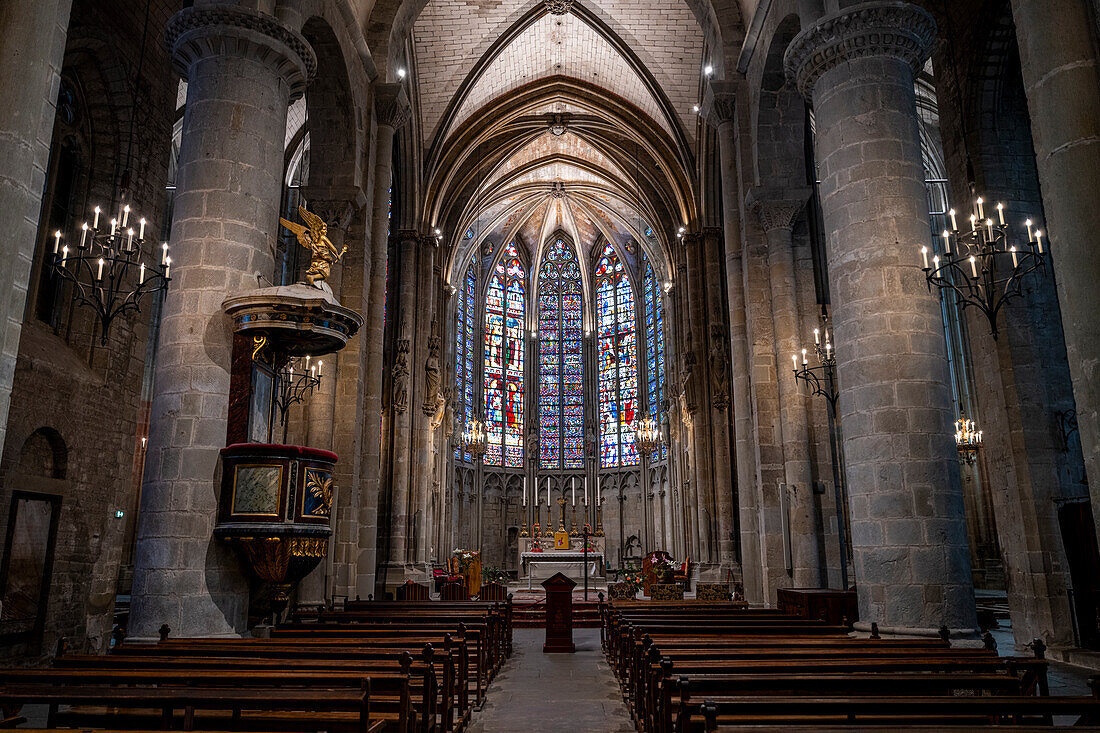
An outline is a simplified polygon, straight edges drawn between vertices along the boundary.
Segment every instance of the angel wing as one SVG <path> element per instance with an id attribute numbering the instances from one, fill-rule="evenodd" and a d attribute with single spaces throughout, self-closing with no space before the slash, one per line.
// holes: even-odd
<path id="1" fill-rule="evenodd" d="M 320 241 L 327 233 L 327 226 L 324 221 L 320 217 L 313 213 L 308 211 L 305 207 L 300 205 L 298 209 L 301 218 L 309 228 L 314 241 Z"/>
<path id="2" fill-rule="evenodd" d="M 307 227 L 301 225 L 290 221 L 284 218 L 280 217 L 280 223 L 286 228 L 295 234 L 298 238 L 300 242 L 303 234 L 307 231 Z"/>

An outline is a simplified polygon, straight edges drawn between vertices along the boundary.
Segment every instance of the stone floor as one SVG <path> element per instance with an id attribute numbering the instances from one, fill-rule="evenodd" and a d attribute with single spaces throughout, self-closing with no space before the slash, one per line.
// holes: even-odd
<path id="1" fill-rule="evenodd" d="M 574 631 L 576 654 L 544 654 L 541 649 L 546 633 L 541 629 L 514 629 L 513 654 L 488 689 L 483 710 L 473 712 L 470 733 L 505 733 L 522 730 L 526 733 L 560 733 L 565 729 L 588 733 L 633 733 L 634 728 L 616 682 L 602 654 L 598 629 L 578 629 Z"/>

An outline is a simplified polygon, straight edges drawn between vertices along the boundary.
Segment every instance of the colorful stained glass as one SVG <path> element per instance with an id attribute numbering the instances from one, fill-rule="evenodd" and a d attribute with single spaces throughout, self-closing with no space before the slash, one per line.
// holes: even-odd
<path id="1" fill-rule="evenodd" d="M 455 332 L 456 336 L 455 349 L 456 387 L 461 409 L 457 417 L 460 425 L 476 416 L 474 409 L 474 398 L 476 374 L 474 370 L 474 334 L 477 311 L 476 293 L 477 287 L 475 267 L 472 262 L 467 269 L 462 288 L 456 292 Z M 472 460 L 472 456 L 456 445 L 455 452 L 455 459 L 468 461 Z"/>
<path id="2" fill-rule="evenodd" d="M 488 282 L 485 301 L 484 362 L 485 419 L 488 436 L 488 448 L 484 460 L 487 466 L 523 467 L 523 424 L 525 348 L 524 321 L 526 298 L 525 274 L 513 241 L 509 241 Z"/>
<path id="3" fill-rule="evenodd" d="M 583 315 L 579 264 L 574 248 L 558 238 L 547 250 L 540 268 L 538 282 L 538 325 L 540 341 L 539 368 L 539 431 L 540 467 L 550 469 L 584 469 L 583 365 L 582 322 Z"/>
<path id="4" fill-rule="evenodd" d="M 599 408 L 601 466 L 605 468 L 638 465 L 638 456 L 634 434 L 634 423 L 638 417 L 639 397 L 634 295 L 628 274 L 612 245 L 607 243 L 596 268 L 597 351 L 598 380 L 597 389 Z"/>
<path id="5" fill-rule="evenodd" d="M 643 252 L 644 276 L 647 379 L 647 401 L 651 415 L 657 415 L 661 409 L 665 396 L 665 362 L 663 320 L 663 305 L 661 299 L 660 284 L 648 259 Z M 663 444 L 655 459 L 667 459 L 668 447 Z"/>

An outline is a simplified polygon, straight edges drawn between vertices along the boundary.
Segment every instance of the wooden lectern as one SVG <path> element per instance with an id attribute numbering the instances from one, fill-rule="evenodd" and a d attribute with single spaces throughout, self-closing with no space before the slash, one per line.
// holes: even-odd
<path id="1" fill-rule="evenodd" d="M 572 592 L 577 583 L 559 572 L 541 583 L 546 591 L 546 639 L 543 649 L 544 653 L 574 653 L 572 607 Z"/>

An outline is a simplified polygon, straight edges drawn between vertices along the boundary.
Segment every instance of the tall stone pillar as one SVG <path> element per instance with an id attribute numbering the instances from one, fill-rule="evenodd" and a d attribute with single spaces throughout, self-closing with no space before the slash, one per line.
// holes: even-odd
<path id="1" fill-rule="evenodd" d="M 764 598 L 760 549 L 756 478 L 756 456 L 750 388 L 751 370 L 747 337 L 739 194 L 740 189 L 737 173 L 735 132 L 737 111 L 735 90 L 733 83 L 710 81 L 705 91 L 703 110 L 707 120 L 717 128 L 722 182 L 723 230 L 730 338 L 731 384 L 738 505 L 744 592 L 749 602 L 762 603 Z"/>
<path id="2" fill-rule="evenodd" d="M 0 11 L 0 228 L 6 235 L 0 245 L 0 292 L 6 294 L 0 300 L 0 452 L 4 445 L 11 392 L 39 223 L 39 216 L 54 126 L 56 101 L 68 30 L 71 0 L 9 0 Z"/>
<path id="3" fill-rule="evenodd" d="M 376 587 L 378 554 L 378 506 L 381 447 L 381 404 L 384 338 L 382 316 L 386 303 L 389 227 L 389 191 L 391 182 L 394 134 L 411 118 L 411 108 L 403 86 L 399 84 L 378 84 L 373 88 L 375 108 L 375 136 L 370 248 L 371 259 L 368 320 L 365 326 L 366 356 L 363 380 L 364 425 L 362 436 L 358 557 L 356 565 L 355 593 L 365 597 L 373 592 L 379 598 Z"/>
<path id="4" fill-rule="evenodd" d="M 172 232 L 173 279 L 164 303 L 135 564 L 131 636 L 155 639 L 157 627 L 166 622 L 178 636 L 205 636 L 244 632 L 249 590 L 234 553 L 211 537 L 217 510 L 219 451 L 225 445 L 229 393 L 232 331 L 220 305 L 227 295 L 243 293 L 271 281 L 282 183 L 284 138 L 288 103 L 301 96 L 317 62 L 304 38 L 265 14 L 232 6 L 203 5 L 182 10 L 170 20 L 166 33 L 176 70 L 188 81 Z"/>
<path id="5" fill-rule="evenodd" d="M 691 481 L 692 485 L 690 505 L 694 513 L 696 553 L 695 558 L 701 563 L 709 563 L 712 559 L 714 516 L 713 493 L 710 470 L 710 401 L 708 385 L 709 373 L 707 342 L 709 338 L 704 305 L 706 294 L 702 260 L 704 245 L 702 233 L 689 232 L 682 239 L 686 264 L 687 288 L 683 291 L 690 341 L 685 358 L 685 372 L 682 376 L 684 393 L 688 398 L 688 410 L 692 417 L 691 444 L 692 464 Z"/>
<path id="6" fill-rule="evenodd" d="M 1059 297 L 1081 442 L 1090 489 L 1094 517 L 1100 527 L 1100 322 L 1095 315 L 1100 311 L 1100 294 L 1095 286 L 1100 277 L 1100 207 L 1096 206 L 1096 191 L 1100 189 L 1100 66 L 1095 37 L 1096 31 L 1085 3 L 1075 0 L 1011 0 L 1020 54 L 1021 68 L 1030 114 L 1032 135 Z"/>
<path id="7" fill-rule="evenodd" d="M 431 544 L 429 519 L 430 489 L 434 473 L 431 419 L 435 412 L 435 397 L 439 394 L 441 373 L 440 364 L 441 339 L 435 328 L 435 293 L 439 290 L 435 262 L 440 247 L 436 236 L 424 236 L 418 252 L 418 269 L 416 283 L 416 319 L 415 339 L 418 344 L 413 396 L 413 453 L 416 469 L 412 471 L 413 495 L 410 508 L 413 518 L 416 543 L 410 549 L 409 561 L 421 565 L 427 572 L 428 551 Z"/>
<path id="8" fill-rule="evenodd" d="M 756 213 L 766 237 L 780 412 L 780 423 L 792 553 L 792 580 L 794 587 L 817 587 L 821 584 L 818 533 L 814 507 L 807 413 L 804 394 L 797 383 L 789 357 L 802 348 L 794 264 L 792 229 L 810 194 L 810 190 L 780 190 L 758 187 L 749 192 L 747 207 Z"/>
<path id="9" fill-rule="evenodd" d="M 405 567 L 408 561 L 408 540 L 412 491 L 413 448 L 412 444 L 414 412 L 413 399 L 413 368 L 421 351 L 414 342 L 416 325 L 417 262 L 420 237 L 415 230 L 398 231 L 398 276 L 395 290 L 399 299 L 394 324 L 397 330 L 396 348 L 392 370 L 392 395 L 390 403 L 393 411 L 394 430 L 387 561 L 389 581 L 403 582 Z"/>
<path id="10" fill-rule="evenodd" d="M 875 622 L 886 632 L 932 633 L 942 625 L 967 633 L 976 627 L 964 509 L 952 429 L 953 415 L 941 314 L 936 298 L 928 292 L 915 243 L 928 241 L 928 214 L 915 103 L 914 74 L 927 57 L 937 29 L 929 13 L 904 1 L 862 3 L 825 17 L 793 39 L 786 56 L 786 69 L 815 108 L 817 136 L 816 148 L 831 287 L 850 496 L 851 526 L 861 624 Z"/>

